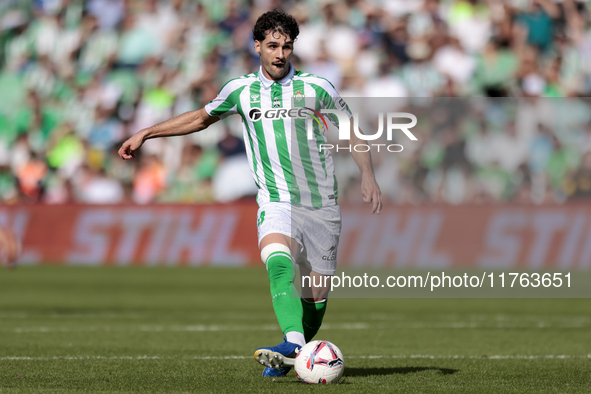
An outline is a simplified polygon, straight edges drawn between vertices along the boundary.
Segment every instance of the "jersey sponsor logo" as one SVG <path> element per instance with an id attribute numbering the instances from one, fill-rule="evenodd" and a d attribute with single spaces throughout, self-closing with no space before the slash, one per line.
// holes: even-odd
<path id="1" fill-rule="evenodd" d="M 313 116 L 319 124 L 321 119 L 326 127 L 327 127 L 326 123 L 322 117 L 318 112 L 305 107 L 299 108 L 290 108 L 292 109 L 283 108 L 262 110 L 259 108 L 252 108 L 248 114 L 248 118 L 253 121 L 257 121 L 262 118 L 269 119 L 283 119 L 287 118 L 300 119 L 304 119 L 309 116 Z M 313 111 L 318 117 L 318 114 L 321 118 L 320 120 L 312 115 L 307 111 Z"/>
<path id="2" fill-rule="evenodd" d="M 321 131 L 322 129 L 322 124 L 324 124 L 325 130 L 326 131 L 328 131 L 328 125 L 325 119 L 322 114 L 309 107 L 305 107 L 303 108 L 309 111 L 311 111 L 306 113 L 307 116 L 309 116 L 316 121 L 320 128 Z M 309 127 L 307 131 L 307 136 L 308 140 L 313 139 L 313 132 L 312 128 Z"/>
<path id="3" fill-rule="evenodd" d="M 336 255 L 337 251 L 336 246 L 333 246 L 329 248 L 327 252 L 328 252 L 327 255 L 322 256 L 322 260 L 327 261 L 335 261 L 336 259 Z"/>
<path id="4" fill-rule="evenodd" d="M 262 112 L 260 108 L 252 108 L 249 112 L 249 114 L 248 115 L 250 120 L 255 121 L 259 121 L 262 116 Z"/>

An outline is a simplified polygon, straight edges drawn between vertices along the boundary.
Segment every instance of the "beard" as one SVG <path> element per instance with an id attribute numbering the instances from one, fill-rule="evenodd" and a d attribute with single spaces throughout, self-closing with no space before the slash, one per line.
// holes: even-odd
<path id="1" fill-rule="evenodd" d="M 280 79 L 286 75 L 289 69 L 289 64 L 287 61 L 283 63 L 271 63 L 270 62 L 269 67 L 266 68 L 267 73 L 275 80 Z"/>

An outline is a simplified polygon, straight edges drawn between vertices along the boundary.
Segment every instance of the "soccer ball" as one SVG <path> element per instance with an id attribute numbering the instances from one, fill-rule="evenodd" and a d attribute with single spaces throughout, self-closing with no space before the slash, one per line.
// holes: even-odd
<path id="1" fill-rule="evenodd" d="M 308 343 L 301 348 L 295 359 L 295 372 L 300 381 L 310 384 L 326 384 L 337 383 L 342 376 L 344 371 L 344 358 L 342 353 L 338 347 L 329 341 L 317 340 Z"/>

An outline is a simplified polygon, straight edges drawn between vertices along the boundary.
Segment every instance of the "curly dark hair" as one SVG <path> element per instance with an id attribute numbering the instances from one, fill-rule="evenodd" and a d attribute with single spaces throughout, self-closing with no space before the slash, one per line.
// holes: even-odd
<path id="1" fill-rule="evenodd" d="M 299 33 L 299 27 L 297 22 L 294 17 L 284 12 L 283 10 L 276 8 L 263 14 L 258 18 L 253 29 L 253 39 L 262 42 L 267 34 L 271 32 L 279 32 L 277 33 L 288 35 L 292 41 L 295 41 Z"/>

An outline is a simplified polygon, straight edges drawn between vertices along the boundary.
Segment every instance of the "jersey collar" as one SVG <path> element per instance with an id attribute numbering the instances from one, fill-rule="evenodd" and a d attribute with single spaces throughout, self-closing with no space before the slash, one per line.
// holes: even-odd
<path id="1" fill-rule="evenodd" d="M 281 85 L 288 86 L 291 82 L 295 73 L 295 69 L 290 61 L 290 67 L 288 72 L 285 77 L 278 81 L 274 81 L 269 79 L 264 76 L 262 66 L 261 64 L 258 75 L 261 82 L 265 88 L 269 88 L 275 82 L 279 83 Z"/>

